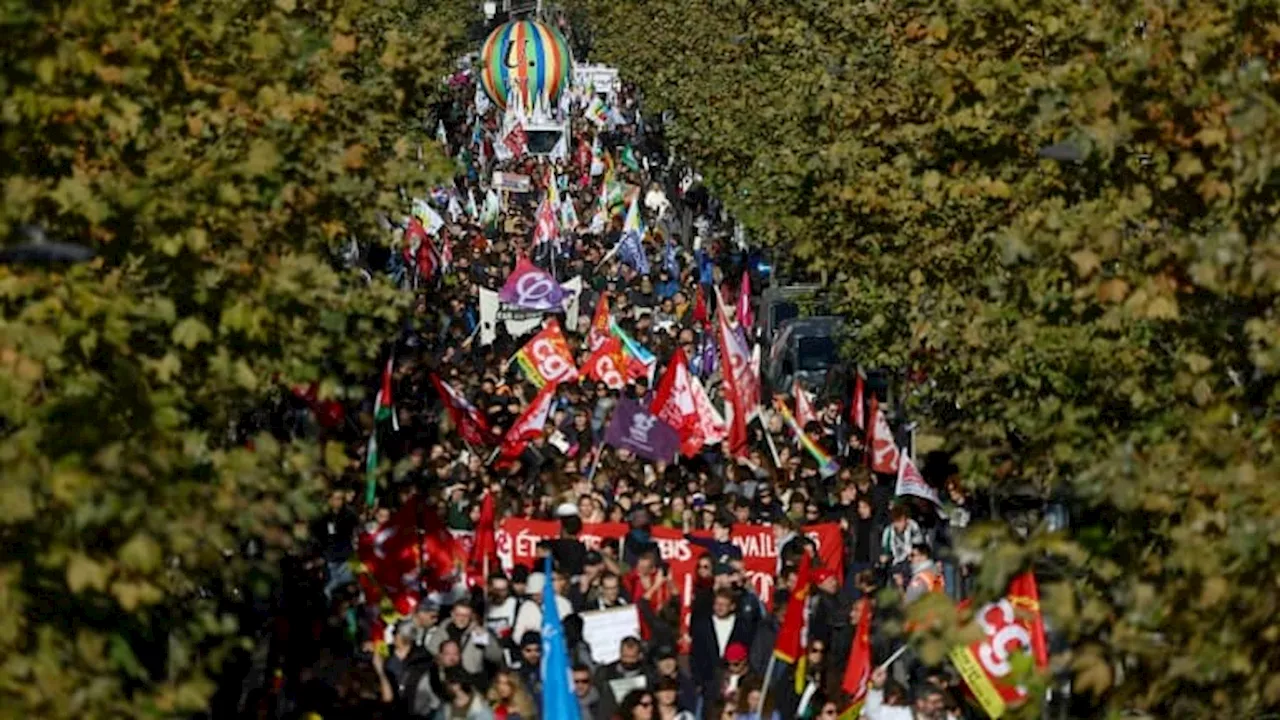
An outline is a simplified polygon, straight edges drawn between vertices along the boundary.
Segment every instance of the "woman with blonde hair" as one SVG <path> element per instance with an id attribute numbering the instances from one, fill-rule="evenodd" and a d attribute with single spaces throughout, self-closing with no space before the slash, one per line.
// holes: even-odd
<path id="1" fill-rule="evenodd" d="M 495 720 L 537 720 L 536 706 L 531 696 L 524 686 L 512 671 L 504 669 L 497 672 L 487 697 L 493 710 Z"/>

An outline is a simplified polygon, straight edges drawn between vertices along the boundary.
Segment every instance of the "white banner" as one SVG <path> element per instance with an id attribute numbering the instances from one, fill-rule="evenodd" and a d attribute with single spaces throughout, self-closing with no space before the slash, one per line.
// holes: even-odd
<path id="1" fill-rule="evenodd" d="M 641 638 L 638 610 L 635 605 L 627 605 L 622 607 L 605 610 L 588 611 L 579 614 L 583 621 L 583 638 L 591 649 L 592 660 L 600 664 L 609 664 L 617 661 L 620 656 L 620 643 L 627 637 Z"/>
<path id="2" fill-rule="evenodd" d="M 479 341 L 481 345 L 489 345 L 495 340 L 497 323 L 504 322 L 508 333 L 514 338 L 519 338 L 540 328 L 547 312 L 525 310 L 501 302 L 498 297 L 499 293 L 482 287 L 479 291 L 479 304 L 480 326 Z M 580 298 L 583 282 L 581 277 L 575 277 L 561 286 L 573 294 L 566 305 L 564 327 L 571 332 L 577 332 Z"/>

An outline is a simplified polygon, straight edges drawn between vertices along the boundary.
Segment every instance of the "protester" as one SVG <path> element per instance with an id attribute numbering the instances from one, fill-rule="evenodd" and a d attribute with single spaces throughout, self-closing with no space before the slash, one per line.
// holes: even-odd
<path id="1" fill-rule="evenodd" d="M 895 477 L 864 453 L 865 421 L 845 410 L 855 398 L 817 387 L 804 425 L 763 397 L 752 367 L 752 274 L 734 250 L 733 226 L 699 184 L 683 184 L 638 108 L 634 87 L 594 96 L 577 87 L 568 102 L 569 138 L 552 157 L 533 157 L 496 107 L 477 112 L 474 78 L 463 70 L 444 106 L 443 138 L 459 167 L 458 177 L 413 202 L 414 216 L 395 226 L 396 251 L 364 250 L 358 262 L 371 273 L 384 272 L 417 298 L 399 341 L 384 350 L 382 383 L 344 427 L 322 432 L 350 448 L 350 470 L 337 479 L 310 531 L 322 581 L 301 593 L 352 647 L 367 649 L 352 665 L 376 671 L 372 700 L 399 718 L 530 720 L 540 716 L 547 683 L 566 684 L 583 720 L 833 718 L 865 690 L 867 717 L 896 717 L 880 670 L 867 690 L 842 686 L 840 673 L 855 653 L 860 604 L 898 576 L 906 603 L 946 587 L 967 571 L 952 546 L 970 521 L 971 500 L 950 475 L 944 520 L 922 495 L 895 498 Z M 804 666 L 778 660 L 775 651 L 788 633 L 787 602 L 804 596 Z M 912 686 L 917 718 L 935 718 L 955 687 Z M 868 660 L 884 661 L 901 643 L 881 633 L 888 608 L 876 606 Z M 600 647 L 594 630 L 601 617 L 634 619 L 633 631 Z M 564 655 L 565 677 L 543 677 L 549 647 Z M 290 678 L 315 659 L 289 657 Z M 524 179 L 497 189 L 493 171 Z M 753 385 L 755 406 L 739 407 Z M 928 540 L 948 545 L 943 557 Z"/>

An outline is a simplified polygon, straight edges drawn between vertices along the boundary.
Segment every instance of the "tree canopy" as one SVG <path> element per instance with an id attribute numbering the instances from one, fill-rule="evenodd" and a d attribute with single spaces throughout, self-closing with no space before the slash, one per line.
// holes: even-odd
<path id="1" fill-rule="evenodd" d="M 210 0 L 198 3 L 4 0 L 0 5 L 0 185 L 0 238 L 11 244 L 32 234 L 91 247 L 97 257 L 81 266 L 0 266 L 0 542 L 0 703 L 5 715 L 50 718 L 186 716 L 207 706 L 215 674 L 242 632 L 224 601 L 252 567 L 238 552 L 249 537 L 264 541 L 267 568 L 290 543 L 293 527 L 316 508 L 326 464 L 346 465 L 342 450 L 259 435 L 249 448 L 236 438 L 243 417 L 293 385 L 319 383 L 321 397 L 338 393 L 341 375 L 373 368 L 407 301 L 386 281 L 367 282 L 338 260 L 351 241 L 384 242 L 375 213 L 402 214 L 407 209 L 398 189 L 417 194 L 449 171 L 427 111 L 462 37 L 462 10 L 454 3 L 425 0 Z"/>
<path id="2" fill-rule="evenodd" d="M 1271 557 L 1280 547 L 1280 462 L 1277 458 L 1280 357 L 1280 95 L 1277 91 L 1278 3 L 1262 0 L 1120 3 L 984 0 L 953 3 L 687 0 L 638 3 L 580 0 L 594 53 L 643 87 L 650 118 L 669 110 L 666 137 L 689 165 L 698 169 L 753 234 L 833 273 L 843 311 L 858 320 L 847 346 L 859 362 L 897 367 L 909 378 L 908 412 L 926 425 L 920 445 L 954 451 L 967 482 L 1001 493 L 1024 487 L 1070 499 L 1078 507 L 1071 532 L 1016 539 L 995 529 L 988 534 L 982 584 L 989 598 L 1027 561 L 1065 563 L 1066 581 L 1049 586 L 1044 609 L 1072 644 L 1054 663 L 1075 673 L 1075 689 L 1108 705 L 1166 716 L 1247 715 L 1280 705 L 1280 609 Z"/>

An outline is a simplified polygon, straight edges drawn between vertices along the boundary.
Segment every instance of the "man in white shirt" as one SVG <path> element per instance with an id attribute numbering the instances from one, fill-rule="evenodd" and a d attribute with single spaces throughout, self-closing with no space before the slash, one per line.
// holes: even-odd
<path id="1" fill-rule="evenodd" d="M 527 586 L 528 599 L 520 605 L 515 621 L 513 636 L 521 638 L 529 631 L 540 632 L 543 618 L 542 597 L 546 576 L 540 572 L 534 572 L 529 575 Z M 568 579 L 558 570 L 554 570 L 552 579 L 555 596 L 556 607 L 562 620 L 573 612 L 572 604 L 564 595 Z"/>

